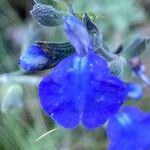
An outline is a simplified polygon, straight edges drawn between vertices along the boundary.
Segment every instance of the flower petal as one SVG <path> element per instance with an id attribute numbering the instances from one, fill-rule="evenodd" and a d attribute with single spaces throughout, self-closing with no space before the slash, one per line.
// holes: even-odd
<path id="1" fill-rule="evenodd" d="M 124 113 L 131 119 L 129 120 L 136 121 L 140 121 L 142 118 L 144 114 L 143 113 L 138 107 L 134 106 L 127 106 L 129 107 L 125 107 L 122 111 Z"/>
<path id="2" fill-rule="evenodd" d="M 139 142 L 137 142 L 139 137 L 138 135 L 137 137 L 138 129 L 138 122 L 142 119 L 143 115 L 139 108 L 132 106 L 128 107 L 125 107 L 122 111 L 118 113 L 109 120 L 107 128 L 107 135 L 110 141 L 109 149 L 112 150 L 117 150 L 121 149 L 126 150 L 131 150 L 135 148 L 138 149 L 139 147 Z"/>
<path id="3" fill-rule="evenodd" d="M 56 121 L 57 122 L 64 127 L 70 128 L 74 127 L 78 124 L 79 120 L 79 118 L 81 115 L 84 109 L 85 97 L 86 93 L 90 92 L 89 86 L 90 87 L 96 86 L 92 84 L 92 80 L 100 80 L 102 77 L 107 76 L 110 74 L 109 70 L 105 61 L 94 53 L 89 53 L 89 54 L 83 57 L 82 57 L 75 55 L 69 57 L 60 62 L 54 69 L 53 72 L 42 80 L 39 86 L 39 94 L 41 105 L 45 112 L 49 115 L 53 117 Z M 101 74 L 98 72 L 102 72 Z"/>
<path id="4" fill-rule="evenodd" d="M 138 100 L 142 98 L 143 96 L 143 87 L 141 85 L 133 83 L 129 83 L 127 84 L 128 92 L 128 97 L 134 99 Z"/>
<path id="5" fill-rule="evenodd" d="M 68 38 L 68 39 L 73 46 L 75 47 L 76 51 L 80 56 L 84 56 L 90 49 L 91 47 L 91 43 L 90 38 L 86 29 L 84 26 L 84 25 L 80 20 L 73 16 L 69 16 L 65 18 L 64 23 L 64 29 Z"/>
<path id="6" fill-rule="evenodd" d="M 96 78 L 96 80 L 98 80 L 111 74 L 110 73 L 107 63 L 104 61 L 105 60 L 93 52 L 90 53 L 89 52 L 86 56 L 82 57 L 75 55 L 73 55 L 65 59 L 55 67 L 51 75 L 56 80 L 59 82 L 63 81 L 67 79 L 71 82 L 73 80 L 78 79 L 79 84 L 83 84 L 80 82 L 88 82 L 94 78 Z M 72 78 L 68 79 L 68 73 L 69 74 L 74 74 L 74 79 Z M 88 77 L 87 81 L 85 81 L 86 76 Z M 78 76 L 80 77 L 77 77 Z M 71 83 L 70 84 L 71 86 Z"/>
<path id="7" fill-rule="evenodd" d="M 25 69 L 26 71 L 31 72 L 39 70 L 41 70 L 46 67 L 48 63 L 51 58 L 44 50 L 40 45 L 34 44 L 30 46 L 29 49 L 28 48 L 25 52 L 24 51 L 20 57 L 19 63 L 21 67 Z"/>
<path id="8" fill-rule="evenodd" d="M 124 128 L 128 128 L 128 129 L 130 128 L 130 124 L 131 124 L 138 121 L 142 118 L 143 114 L 137 107 L 131 106 L 130 107 L 126 107 L 120 112 L 119 112 L 109 120 L 107 130 L 107 134 L 110 140 L 115 141 L 119 140 L 122 135 L 123 137 L 122 133 L 122 130 L 124 130 Z"/>
<path id="9" fill-rule="evenodd" d="M 69 91 L 69 89 L 63 85 L 63 81 L 60 83 L 55 82 L 51 77 L 51 75 L 49 75 L 43 79 L 39 86 L 39 90 L 40 102 L 42 107 L 46 113 L 54 119 L 55 119 L 55 121 L 61 125 L 66 128 L 74 128 L 79 122 L 79 113 L 77 107 L 75 106 L 74 97 Z"/>
<path id="10" fill-rule="evenodd" d="M 107 77 L 105 80 L 105 78 L 99 81 L 93 81 L 95 82 L 95 86 L 93 86 L 91 92 L 89 91 L 87 95 L 87 98 L 84 111 L 83 114 L 82 121 L 84 126 L 88 128 L 95 128 L 101 125 L 106 122 L 107 119 L 115 113 L 116 113 L 124 101 L 127 95 L 126 86 L 123 82 L 116 77 L 110 76 L 112 77 Z"/>

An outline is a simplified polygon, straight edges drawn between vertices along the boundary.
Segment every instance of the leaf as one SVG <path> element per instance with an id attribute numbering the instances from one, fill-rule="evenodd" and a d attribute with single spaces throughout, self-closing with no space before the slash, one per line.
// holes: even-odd
<path id="1" fill-rule="evenodd" d="M 125 47 L 121 54 L 121 55 L 127 59 L 128 60 L 132 59 L 132 58 L 140 55 L 146 48 L 146 46 L 148 39 L 142 38 L 136 38 L 135 40 Z"/>
<path id="2" fill-rule="evenodd" d="M 33 8 L 30 12 L 33 18 L 39 22 L 41 24 L 47 26 L 52 26 L 50 27 L 61 25 L 63 22 L 63 15 L 62 13 L 51 6 L 42 4 L 35 4 L 33 7 Z"/>

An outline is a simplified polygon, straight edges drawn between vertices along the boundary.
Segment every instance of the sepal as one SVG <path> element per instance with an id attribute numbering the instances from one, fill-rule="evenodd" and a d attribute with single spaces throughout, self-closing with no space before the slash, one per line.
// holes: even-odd
<path id="1" fill-rule="evenodd" d="M 119 57 L 120 56 L 117 57 L 113 60 L 109 62 L 111 72 L 113 75 L 118 77 L 121 78 L 123 77 L 124 69 L 124 65 L 125 67 L 126 62 L 121 56 Z"/>
<path id="2" fill-rule="evenodd" d="M 102 47 L 102 39 L 103 37 L 101 32 L 99 32 L 98 28 L 96 26 L 91 20 L 87 13 L 86 12 L 83 20 L 83 21 L 86 28 L 90 36 L 94 49 L 97 50 L 101 45 Z"/>
<path id="3" fill-rule="evenodd" d="M 51 6 L 50 5 L 40 4 L 38 4 L 38 3 L 34 5 L 32 10 L 30 12 L 33 18 L 39 22 L 41 24 L 45 26 L 49 26 L 53 27 L 54 26 L 58 26 L 62 24 L 63 22 L 63 17 L 64 17 L 62 13 Z"/>
<path id="4" fill-rule="evenodd" d="M 21 54 L 19 62 L 20 66 L 28 72 L 34 72 L 41 71 L 47 69 L 52 68 L 56 65 L 63 59 L 68 56 L 74 53 L 75 52 L 74 48 L 71 44 L 66 42 L 67 43 L 57 43 L 39 42 L 35 42 L 35 43 L 31 45 L 28 49 Z"/>

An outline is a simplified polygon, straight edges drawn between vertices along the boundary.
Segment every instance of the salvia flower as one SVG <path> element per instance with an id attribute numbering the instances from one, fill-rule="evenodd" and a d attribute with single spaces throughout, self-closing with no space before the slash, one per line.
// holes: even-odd
<path id="1" fill-rule="evenodd" d="M 67 36 L 71 44 L 75 47 L 76 53 L 66 58 L 59 63 L 53 70 L 50 74 L 43 78 L 39 86 L 39 92 L 40 102 L 43 109 L 46 113 L 50 116 L 60 125 L 66 128 L 74 128 L 80 123 L 87 128 L 96 128 L 105 123 L 107 119 L 115 113 L 116 113 L 127 97 L 127 85 L 123 81 L 116 77 L 111 74 L 107 64 L 104 59 L 95 53 L 88 34 L 84 26 L 80 20 L 73 16 L 69 16 L 65 18 L 64 25 L 64 29 Z"/>
<path id="2" fill-rule="evenodd" d="M 110 141 L 110 143 L 108 149 L 111 150 L 149 150 L 150 146 L 150 113 L 143 113 L 139 108 L 131 106 L 127 107 L 126 107 L 120 112 L 115 115 L 109 120 L 107 130 L 107 134 Z"/>

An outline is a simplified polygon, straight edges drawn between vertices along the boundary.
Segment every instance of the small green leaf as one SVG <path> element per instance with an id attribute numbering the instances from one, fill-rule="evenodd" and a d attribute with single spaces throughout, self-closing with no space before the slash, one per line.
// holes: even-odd
<path id="1" fill-rule="evenodd" d="M 50 27 L 61 25 L 63 22 L 63 15 L 62 13 L 51 6 L 42 4 L 35 4 L 33 7 L 33 8 L 30 12 L 33 18 L 39 22 L 41 24 L 47 26 L 52 26 Z"/>
<path id="2" fill-rule="evenodd" d="M 110 65 L 111 72 L 113 75 L 118 77 L 121 78 L 123 77 L 124 69 L 124 65 L 125 67 L 126 62 L 123 57 L 119 56 L 120 57 L 116 57 L 116 59 L 115 59 L 111 61 L 110 61 L 109 65 Z"/>
<path id="3" fill-rule="evenodd" d="M 138 56 L 146 49 L 146 45 L 148 40 L 143 38 L 136 38 L 133 42 L 126 46 L 122 52 L 121 55 L 127 59 L 128 60 L 132 59 L 134 57 Z"/>

